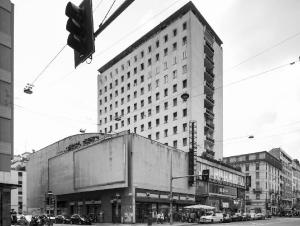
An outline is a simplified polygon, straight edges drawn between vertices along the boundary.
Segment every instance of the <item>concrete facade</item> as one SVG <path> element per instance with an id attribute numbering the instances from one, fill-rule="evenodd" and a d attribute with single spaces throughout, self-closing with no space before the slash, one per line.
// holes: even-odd
<path id="1" fill-rule="evenodd" d="M 293 180 L 292 185 L 293 203 L 293 208 L 297 209 L 299 212 L 300 208 L 300 165 L 299 160 L 295 159 L 294 158 L 292 164 Z"/>
<path id="2" fill-rule="evenodd" d="M 169 203 L 170 175 L 170 162 L 172 157 L 173 167 L 173 175 L 188 175 L 188 157 L 187 153 L 134 134 L 121 133 L 107 137 L 101 137 L 90 145 L 80 146 L 73 150 L 61 153 L 60 141 L 32 154 L 27 166 L 28 178 L 28 209 L 32 211 L 45 210 L 45 195 L 50 189 L 56 197 L 57 213 L 71 214 L 78 213 L 82 215 L 93 214 L 97 217 L 98 222 L 141 222 L 145 216 L 145 211 L 151 208 L 153 212 L 167 208 Z M 177 207 L 195 203 L 195 187 L 188 186 L 187 178 L 174 181 L 173 186 L 174 197 Z M 82 139 L 80 135 L 76 135 L 77 140 Z M 70 145 L 73 139 L 69 139 Z"/>
<path id="3" fill-rule="evenodd" d="M 203 152 L 217 159 L 221 159 L 223 155 L 223 149 L 222 142 L 214 142 L 223 139 L 223 91 L 221 87 L 223 82 L 223 63 L 222 42 L 200 13 L 191 2 L 189 2 L 110 61 L 99 69 L 98 82 L 98 131 L 106 133 L 115 133 L 127 130 L 185 151 L 189 151 L 189 121 L 197 121 L 197 155 L 201 156 Z M 187 100 L 182 99 L 182 94 L 186 94 Z"/>
<path id="4" fill-rule="evenodd" d="M 20 187 L 11 191 L 11 209 L 14 209 L 17 213 L 22 214 L 26 214 L 27 212 L 27 175 L 26 171 L 16 170 L 11 170 L 11 182 L 14 184 L 18 184 Z"/>
<path id="5" fill-rule="evenodd" d="M 282 169 L 280 177 L 280 182 L 281 200 L 281 204 L 280 206 L 281 210 L 291 210 L 292 208 L 293 195 L 292 191 L 293 185 L 292 187 L 293 182 L 292 178 L 293 174 L 292 165 L 292 159 L 285 151 L 280 148 L 275 148 L 269 151 L 270 155 L 271 154 L 281 161 L 282 167 Z"/>
<path id="6" fill-rule="evenodd" d="M 264 150 L 263 152 L 259 152 L 235 156 L 232 156 L 223 158 L 223 161 L 228 164 L 237 166 L 241 168 L 242 172 L 251 177 L 251 185 L 245 195 L 246 201 L 246 212 L 256 212 L 271 213 L 275 214 L 279 211 L 281 196 L 280 190 L 281 192 L 280 182 L 282 166 L 281 162 L 273 156 Z"/>
<path id="7" fill-rule="evenodd" d="M 0 0 L 0 226 L 6 226 L 10 225 L 10 191 L 11 187 L 10 168 L 10 162 L 13 155 L 13 85 L 13 61 L 14 57 L 13 56 L 14 37 L 13 33 L 14 29 L 14 5 L 8 0 Z"/>

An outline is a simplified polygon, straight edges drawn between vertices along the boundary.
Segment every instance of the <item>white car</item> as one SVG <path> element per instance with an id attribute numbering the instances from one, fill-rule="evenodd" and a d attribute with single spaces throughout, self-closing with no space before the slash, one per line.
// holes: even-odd
<path id="1" fill-rule="evenodd" d="M 209 223 L 218 222 L 223 222 L 223 214 L 221 213 L 212 213 L 201 217 L 200 219 L 200 223 L 207 223 L 211 222 Z"/>

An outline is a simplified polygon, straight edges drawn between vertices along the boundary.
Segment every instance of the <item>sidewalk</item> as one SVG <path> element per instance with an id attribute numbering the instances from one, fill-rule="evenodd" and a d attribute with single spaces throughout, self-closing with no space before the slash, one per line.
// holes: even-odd
<path id="1" fill-rule="evenodd" d="M 122 224 L 120 223 L 116 224 L 112 223 L 94 223 L 91 225 L 96 226 L 147 226 L 147 223 L 138 223 L 134 224 L 126 223 Z M 197 225 L 197 223 L 189 223 L 179 222 L 175 222 L 171 225 L 178 226 L 188 226 Z M 169 223 L 157 224 L 155 221 L 152 225 L 155 226 L 168 226 L 171 224 Z M 68 224 L 53 224 L 53 226 L 68 226 Z"/>

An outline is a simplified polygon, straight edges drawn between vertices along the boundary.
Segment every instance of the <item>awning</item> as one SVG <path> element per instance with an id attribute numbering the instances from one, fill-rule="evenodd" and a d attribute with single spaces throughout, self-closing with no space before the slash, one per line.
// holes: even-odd
<path id="1" fill-rule="evenodd" d="M 21 187 L 21 185 L 16 184 L 4 183 L 0 183 L 0 188 L 6 188 L 15 189 L 19 187 Z"/>
<path id="2" fill-rule="evenodd" d="M 197 205 L 193 205 L 184 207 L 184 208 L 189 209 L 202 209 L 211 210 L 215 209 L 215 207 L 204 205 L 199 204 Z"/>

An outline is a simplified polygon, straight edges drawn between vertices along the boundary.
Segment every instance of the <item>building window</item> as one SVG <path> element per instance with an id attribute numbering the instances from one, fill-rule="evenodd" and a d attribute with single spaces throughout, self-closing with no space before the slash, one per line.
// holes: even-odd
<path id="1" fill-rule="evenodd" d="M 137 62 L 137 55 L 135 55 L 134 58 L 134 62 Z"/>
<path id="2" fill-rule="evenodd" d="M 159 54 L 158 52 L 155 56 L 157 62 L 158 60 L 159 62 Z"/>
<path id="3" fill-rule="evenodd" d="M 164 118 L 164 122 L 165 124 L 168 123 L 168 115 L 165 115 Z"/>
<path id="4" fill-rule="evenodd" d="M 177 50 L 177 42 L 174 42 L 172 46 L 174 52 L 175 51 Z"/>
<path id="5" fill-rule="evenodd" d="M 18 172 L 18 176 L 21 177 L 22 177 L 22 172 Z"/>
<path id="6" fill-rule="evenodd" d="M 140 69 L 141 71 L 144 70 L 144 64 L 142 62 L 140 65 Z"/>
<path id="7" fill-rule="evenodd" d="M 168 82 L 168 75 L 165 75 L 164 78 L 164 84 L 167 84 Z"/>
<path id="8" fill-rule="evenodd" d="M 187 123 L 183 123 L 183 132 L 186 132 L 187 130 Z"/>
<path id="9" fill-rule="evenodd" d="M 144 51 L 141 51 L 141 58 L 145 57 L 144 56 Z"/>
<path id="10" fill-rule="evenodd" d="M 177 106 L 177 98 L 174 98 L 173 101 L 173 107 Z"/>
<path id="11" fill-rule="evenodd" d="M 121 93 L 124 93 L 124 87 L 121 87 Z"/>
<path id="12" fill-rule="evenodd" d="M 137 122 L 137 115 L 134 115 L 134 122 Z"/>
<path id="13" fill-rule="evenodd" d="M 173 29 L 173 35 L 174 37 L 177 36 L 177 29 Z"/>
<path id="14" fill-rule="evenodd" d="M 164 132 L 164 137 L 168 137 L 168 129 L 165 129 Z"/>
<path id="15" fill-rule="evenodd" d="M 256 200 L 260 200 L 260 194 L 256 194 Z"/>
<path id="16" fill-rule="evenodd" d="M 148 98 L 148 104 L 151 104 L 152 103 L 152 99 L 150 95 Z"/>
<path id="17" fill-rule="evenodd" d="M 183 146 L 187 146 L 187 138 L 183 138 Z"/>
<path id="18" fill-rule="evenodd" d="M 187 22 L 184 22 L 182 26 L 182 29 L 185 30 L 187 29 Z"/>
<path id="19" fill-rule="evenodd" d="M 249 171 L 249 164 L 246 164 L 245 167 L 245 171 Z"/>
<path id="20" fill-rule="evenodd" d="M 168 89 L 166 89 L 168 88 L 164 89 L 164 97 L 167 97 L 168 95 Z"/>
<path id="21" fill-rule="evenodd" d="M 173 58 L 173 65 L 176 65 L 177 63 L 177 57 L 175 55 Z"/>
<path id="22" fill-rule="evenodd" d="M 184 47 L 187 43 L 187 37 L 185 35 L 182 39 L 182 44 Z"/>
<path id="23" fill-rule="evenodd" d="M 141 91 L 141 95 L 145 94 L 144 93 L 144 88 L 142 86 Z"/>
<path id="24" fill-rule="evenodd" d="M 150 57 L 148 60 L 148 66 L 151 66 L 152 64 L 152 59 Z"/>
<path id="25" fill-rule="evenodd" d="M 148 109 L 148 117 L 152 115 L 152 110 L 150 109 Z"/>
<path id="26" fill-rule="evenodd" d="M 164 110 L 167 110 L 168 108 L 168 102 L 165 102 L 164 105 Z"/>
<path id="27" fill-rule="evenodd" d="M 260 175 L 259 172 L 256 172 L 256 179 L 259 179 Z"/>
<path id="28" fill-rule="evenodd" d="M 160 111 L 160 106 L 158 106 L 160 105 L 156 106 L 156 113 L 159 113 Z"/>
<path id="29" fill-rule="evenodd" d="M 151 91 L 152 89 L 151 83 L 149 84 L 148 85 L 148 91 Z"/>
<path id="30" fill-rule="evenodd" d="M 173 134 L 177 134 L 177 126 L 174 126 L 173 129 Z"/>
<path id="31" fill-rule="evenodd" d="M 173 87 L 173 93 L 177 92 L 177 84 L 174 84 Z"/>
<path id="32" fill-rule="evenodd" d="M 127 109 L 127 113 L 130 113 L 130 106 L 128 106 Z"/>
<path id="33" fill-rule="evenodd" d="M 187 115 L 187 109 L 183 109 L 183 117 L 186 117 Z"/>
<path id="34" fill-rule="evenodd" d="M 137 79 L 135 79 L 134 82 L 134 86 L 137 86 Z"/>
<path id="35" fill-rule="evenodd" d="M 149 54 L 152 50 L 152 47 L 150 46 L 148 46 L 148 52 Z"/>
<path id="36" fill-rule="evenodd" d="M 130 118 L 127 118 L 127 125 L 130 125 Z"/>
<path id="37" fill-rule="evenodd" d="M 158 127 L 160 123 L 160 120 L 158 119 L 156 119 L 156 126 Z"/>
<path id="38" fill-rule="evenodd" d="M 258 162 L 254 165 L 256 165 L 256 170 L 259 170 L 261 168 L 259 167 L 260 163 Z"/>
<path id="39" fill-rule="evenodd" d="M 183 74 L 187 73 L 187 65 L 183 65 L 182 68 L 182 72 Z"/>
<path id="40" fill-rule="evenodd" d="M 159 93 L 156 93 L 156 100 L 159 100 Z"/>
<path id="41" fill-rule="evenodd" d="M 168 54 L 168 48 L 165 48 L 164 51 L 164 56 L 167 56 Z"/>
<path id="42" fill-rule="evenodd" d="M 131 78 L 130 77 L 130 72 L 127 72 L 127 79 Z"/>
<path id="43" fill-rule="evenodd" d="M 141 127 L 141 132 L 145 131 L 144 130 L 144 124 L 142 124 Z"/>
<path id="44" fill-rule="evenodd" d="M 156 140 L 159 140 L 159 132 L 156 132 Z"/>
<path id="45" fill-rule="evenodd" d="M 151 134 L 149 134 L 148 137 L 148 139 L 151 139 Z"/>
<path id="46" fill-rule="evenodd" d="M 137 74 L 137 67 L 135 67 L 134 70 L 134 74 Z"/>
<path id="47" fill-rule="evenodd" d="M 127 102 L 131 101 L 130 100 L 130 95 L 127 95 Z"/>
<path id="48" fill-rule="evenodd" d="M 168 66 L 167 67 L 167 62 L 164 62 L 164 70 L 167 70 Z"/>
<path id="49" fill-rule="evenodd" d="M 141 100 L 141 107 L 144 107 L 144 100 Z"/>
<path id="50" fill-rule="evenodd" d="M 168 40 L 168 35 L 165 35 L 164 38 L 164 42 L 167 42 Z"/>
<path id="51" fill-rule="evenodd" d="M 188 52 L 184 51 L 183 50 L 182 59 L 186 59 L 187 57 L 187 53 Z"/>
<path id="52" fill-rule="evenodd" d="M 134 110 L 137 110 L 137 103 L 134 103 Z"/>
<path id="53" fill-rule="evenodd" d="M 186 79 L 182 81 L 182 85 L 183 89 L 186 88 L 187 88 L 187 79 Z"/>
<path id="54" fill-rule="evenodd" d="M 177 112 L 174 112 L 173 115 L 173 120 L 177 120 Z"/>
<path id="55" fill-rule="evenodd" d="M 177 148 L 177 140 L 174 140 L 173 143 L 173 147 L 176 148 Z"/>
<path id="56" fill-rule="evenodd" d="M 152 121 L 148 122 L 148 129 L 151 129 L 152 127 L 151 122 Z"/>
<path id="57" fill-rule="evenodd" d="M 130 90 L 130 83 L 128 83 L 127 86 L 127 90 Z"/>
<path id="58" fill-rule="evenodd" d="M 175 70 L 172 72 L 173 78 L 174 79 L 178 78 L 177 77 L 177 70 Z"/>
<path id="59" fill-rule="evenodd" d="M 159 80 L 158 78 L 155 82 L 156 86 L 157 89 L 159 86 Z"/>

